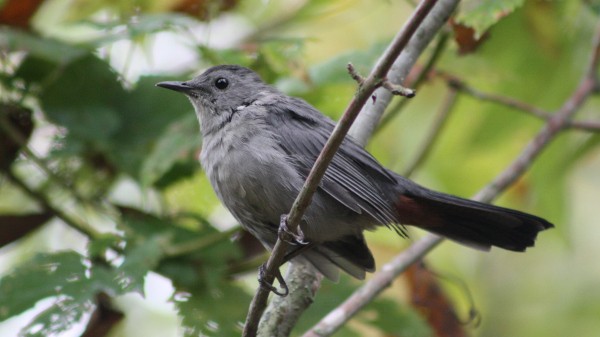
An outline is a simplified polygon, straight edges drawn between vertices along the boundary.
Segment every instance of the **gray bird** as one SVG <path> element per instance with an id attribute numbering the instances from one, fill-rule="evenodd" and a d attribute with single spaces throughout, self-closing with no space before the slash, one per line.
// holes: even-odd
<path id="1" fill-rule="evenodd" d="M 272 248 L 276 241 L 281 216 L 289 211 L 311 168 L 333 129 L 334 122 L 303 100 L 285 95 L 262 81 L 256 73 L 244 67 L 233 65 L 219 65 L 211 68 L 192 80 L 184 82 L 160 82 L 158 86 L 183 93 L 190 99 L 199 120 L 203 141 L 200 161 L 218 197 L 245 229 L 255 236 L 268 248 Z M 538 232 L 554 226 L 544 219 L 514 210 L 477 202 L 429 190 L 385 168 L 363 148 L 347 136 L 329 166 L 300 225 L 305 240 L 310 246 L 297 257 L 306 259 L 329 279 L 336 280 L 340 269 L 359 279 L 364 279 L 366 271 L 375 271 L 375 263 L 362 232 L 384 226 L 393 229 L 402 236 L 406 235 L 404 225 L 413 225 L 477 249 L 488 250 L 493 246 L 514 251 L 522 251 L 533 245 Z"/>

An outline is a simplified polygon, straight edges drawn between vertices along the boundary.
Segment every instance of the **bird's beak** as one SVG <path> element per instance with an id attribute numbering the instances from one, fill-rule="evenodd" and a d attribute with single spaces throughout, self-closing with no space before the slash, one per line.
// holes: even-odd
<path id="1" fill-rule="evenodd" d="M 189 84 L 185 82 L 171 81 L 164 81 L 166 82 L 161 82 L 156 84 L 156 86 L 176 91 L 184 93 L 186 93 L 192 90 L 192 88 Z"/>

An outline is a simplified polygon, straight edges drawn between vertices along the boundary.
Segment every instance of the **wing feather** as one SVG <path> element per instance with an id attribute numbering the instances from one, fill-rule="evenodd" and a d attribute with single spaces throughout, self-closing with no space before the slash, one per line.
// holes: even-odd
<path id="1" fill-rule="evenodd" d="M 381 224 L 391 226 L 403 233 L 403 229 L 393 224 L 400 224 L 392 199 L 394 194 L 393 189 L 396 184 L 396 178 L 384 168 L 366 151 L 347 137 L 342 144 L 327 170 L 319 188 L 356 213 L 366 212 Z M 269 107 L 272 116 L 271 121 L 279 144 L 305 178 L 308 174 L 334 127 L 334 123 L 303 101 L 296 99 L 290 98 L 291 101 Z"/>

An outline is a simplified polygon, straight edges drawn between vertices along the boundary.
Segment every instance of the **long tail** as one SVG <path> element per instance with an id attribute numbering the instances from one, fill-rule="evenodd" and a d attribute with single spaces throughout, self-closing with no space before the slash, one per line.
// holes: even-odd
<path id="1" fill-rule="evenodd" d="M 514 210 L 473 201 L 433 191 L 420 187 L 409 192 L 405 191 L 399 198 L 397 205 L 399 216 L 403 223 L 414 225 L 423 229 L 443 236 L 463 244 L 487 251 L 493 246 L 513 251 L 524 251 L 529 247 L 533 247 L 538 232 L 553 227 L 551 223 L 539 217 Z"/>

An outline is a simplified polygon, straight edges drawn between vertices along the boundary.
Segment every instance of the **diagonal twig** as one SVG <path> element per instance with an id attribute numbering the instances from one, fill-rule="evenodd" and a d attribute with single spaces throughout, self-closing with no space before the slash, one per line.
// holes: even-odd
<path id="1" fill-rule="evenodd" d="M 352 123 L 356 118 L 362 107 L 369 99 L 374 91 L 381 85 L 392 65 L 417 28 L 438 0 L 424 0 L 415 11 L 409 20 L 393 41 L 371 73 L 359 87 L 357 91 L 316 161 L 300 193 L 293 204 L 287 220 L 288 229 L 295 232 L 304 212 L 310 204 L 311 199 L 332 158 L 342 142 Z M 266 306 L 269 291 L 263 287 L 259 287 L 251 303 L 244 329 L 243 336 L 255 336 L 258 327 L 258 323 Z M 289 244 L 283 240 L 278 239 L 266 264 L 265 281 L 272 284 L 276 270 L 280 267 Z"/>
<path id="2" fill-rule="evenodd" d="M 449 86 L 480 100 L 496 103 L 522 111 L 543 120 L 548 120 L 552 118 L 552 114 L 542 109 L 524 102 L 508 97 L 496 94 L 482 92 L 469 86 L 463 81 L 453 76 L 442 74 L 442 76 L 446 78 Z M 596 132 L 600 131 L 600 121 L 581 121 L 569 120 L 566 125 L 566 127 L 583 130 L 585 131 Z"/>
<path id="3" fill-rule="evenodd" d="M 547 146 L 559 133 L 567 128 L 570 120 L 586 100 L 596 91 L 598 84 L 596 73 L 600 56 L 600 23 L 594 36 L 590 62 L 578 86 L 559 110 L 548 119 L 546 123 L 538 133 L 525 147 L 517 158 L 500 174 L 489 184 L 478 193 L 473 199 L 482 202 L 490 202 L 504 190 L 519 178 Z M 376 296 L 389 286 L 394 279 L 413 263 L 419 260 L 441 242 L 443 238 L 432 234 L 428 234 L 398 255 L 352 295 L 303 335 L 303 337 L 318 337 L 330 336 Z"/>
<path id="4" fill-rule="evenodd" d="M 315 295 L 314 288 L 316 271 L 296 261 L 289 265 L 286 277 L 286 282 L 292 283 L 300 283 L 313 286 L 300 287 L 293 291 L 291 296 L 275 299 L 270 302 L 260 321 L 257 333 L 261 336 L 265 335 L 274 336 L 288 336 L 295 325 L 299 317 L 310 305 Z M 399 80 L 403 78 L 414 65 L 418 57 L 443 27 L 447 21 L 447 17 L 453 12 L 459 0 L 439 0 L 425 19 L 420 25 L 388 73 L 388 77 L 399 83 L 403 83 Z M 351 136 L 363 146 L 366 144 L 358 138 L 365 136 L 364 141 L 371 137 L 372 128 L 371 117 L 378 119 L 382 112 L 375 112 L 376 107 L 386 109 L 384 105 L 371 106 L 368 102 L 369 109 L 363 108 L 348 133 Z M 423 79 L 435 63 L 443 49 L 444 42 L 439 40 L 432 55 L 418 77 Z M 365 78 L 359 75 L 350 73 L 358 83 Z M 412 87 L 422 81 L 407 84 Z M 370 118 L 362 118 L 365 113 L 370 114 Z M 291 312 L 286 309 L 291 307 L 295 308 Z M 388 93 L 384 89 L 382 93 Z"/>

